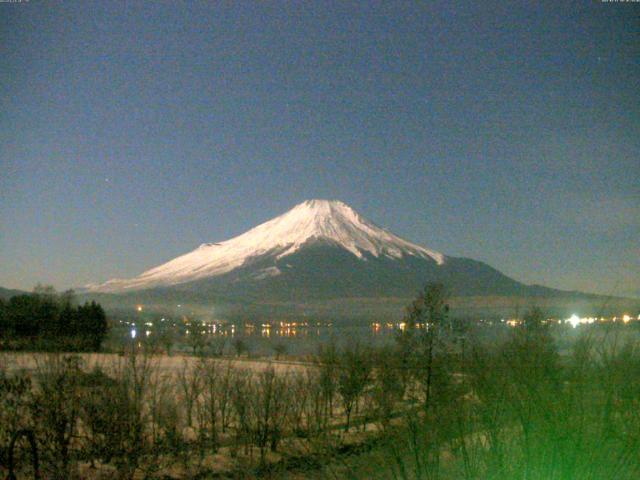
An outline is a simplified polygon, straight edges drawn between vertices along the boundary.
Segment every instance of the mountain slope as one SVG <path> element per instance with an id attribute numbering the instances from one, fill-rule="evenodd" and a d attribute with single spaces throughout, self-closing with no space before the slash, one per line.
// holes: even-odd
<path id="1" fill-rule="evenodd" d="M 446 283 L 455 295 L 490 295 L 495 294 L 508 295 L 521 294 L 528 288 L 484 264 L 472 260 L 447 257 L 442 265 L 417 257 L 405 257 L 398 259 L 368 256 L 359 259 L 332 245 L 315 242 L 283 259 L 274 261 L 266 257 L 253 264 L 224 275 L 186 284 L 182 288 L 203 293 L 220 294 L 230 297 L 244 296 L 254 300 L 266 299 L 284 301 L 303 301 L 307 299 L 324 299 L 352 297 L 412 297 L 426 282 L 439 281 Z M 279 271 L 277 275 L 265 277 L 270 271 Z"/>
<path id="2" fill-rule="evenodd" d="M 538 295 L 551 296 L 563 293 L 555 290 L 525 285 L 510 278 L 488 265 L 471 259 L 450 257 L 407 241 L 371 223 L 341 201 L 311 200 L 301 203 L 281 216 L 260 225 L 237 237 L 220 243 L 204 244 L 195 250 L 128 280 L 111 280 L 101 285 L 88 286 L 89 291 L 96 293 L 132 293 L 146 291 L 175 298 L 181 296 L 212 300 L 222 298 L 256 302 L 283 301 L 303 302 L 322 299 L 365 297 L 412 297 L 426 282 L 437 281 L 445 283 L 454 295 Z"/>
<path id="3" fill-rule="evenodd" d="M 262 257 L 274 257 L 279 260 L 293 254 L 305 246 L 320 241 L 325 241 L 352 254 L 357 259 L 366 260 L 365 255 L 398 259 L 409 256 L 427 259 L 438 264 L 445 262 L 443 255 L 397 237 L 363 218 L 347 205 L 339 201 L 311 200 L 300 204 L 281 216 L 260 225 L 239 236 L 225 242 L 203 244 L 195 250 L 148 271 L 133 279 L 127 280 L 111 280 L 101 285 L 90 285 L 89 290 L 99 292 L 121 292 L 177 285 L 226 274 L 236 269 L 254 263 Z M 277 275 L 278 271 L 274 268 L 263 272 L 264 277 Z"/>

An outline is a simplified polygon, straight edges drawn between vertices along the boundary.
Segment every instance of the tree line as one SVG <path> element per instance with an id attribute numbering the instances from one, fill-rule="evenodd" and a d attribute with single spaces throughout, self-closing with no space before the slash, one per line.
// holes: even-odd
<path id="1" fill-rule="evenodd" d="M 58 293 L 51 287 L 37 286 L 32 293 L 14 296 L 7 301 L 0 299 L 0 345 L 2 349 L 85 350 L 99 351 L 102 342 L 107 335 L 108 327 L 107 319 L 103 308 L 95 302 L 87 302 L 83 305 L 77 304 L 73 291 Z"/>

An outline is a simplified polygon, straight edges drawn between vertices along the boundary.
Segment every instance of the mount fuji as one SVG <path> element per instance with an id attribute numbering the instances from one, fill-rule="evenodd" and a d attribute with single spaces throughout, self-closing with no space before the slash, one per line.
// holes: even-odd
<path id="1" fill-rule="evenodd" d="M 229 240 L 217 243 L 206 243 L 188 253 L 147 271 L 132 279 L 113 279 L 102 284 L 86 286 L 88 293 L 137 294 L 143 292 L 152 292 L 177 298 L 183 295 L 201 300 L 222 298 L 252 301 L 304 301 L 351 298 L 411 297 L 427 282 L 436 281 L 444 283 L 454 295 L 553 295 L 559 291 L 539 286 L 528 286 L 510 278 L 486 264 L 470 259 L 447 256 L 401 238 L 367 220 L 342 201 L 307 200 L 281 215 Z"/>

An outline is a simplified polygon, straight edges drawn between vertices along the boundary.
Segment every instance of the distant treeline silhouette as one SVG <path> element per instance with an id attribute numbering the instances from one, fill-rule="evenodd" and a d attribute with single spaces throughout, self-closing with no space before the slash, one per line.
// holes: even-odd
<path id="1" fill-rule="evenodd" d="M 7 301 L 0 299 L 0 348 L 7 349 L 83 350 L 99 350 L 108 330 L 106 315 L 102 307 L 94 302 L 77 305 L 73 291 L 69 291 L 58 294 L 52 287 L 36 286 L 33 293 L 14 296 Z"/>

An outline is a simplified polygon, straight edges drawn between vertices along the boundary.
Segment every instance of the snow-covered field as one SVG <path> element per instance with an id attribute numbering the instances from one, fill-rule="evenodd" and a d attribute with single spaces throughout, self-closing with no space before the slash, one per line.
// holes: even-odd
<path id="1" fill-rule="evenodd" d="M 56 354 L 25 352 L 0 352 L 0 368 L 9 372 L 23 370 L 34 370 L 39 366 L 46 364 L 49 358 Z M 261 371 L 271 365 L 279 373 L 302 371 L 308 367 L 302 363 L 253 359 L 245 359 L 226 358 L 216 360 L 225 365 L 231 363 L 233 367 L 249 369 L 256 371 Z M 152 366 L 164 372 L 169 373 L 177 372 L 184 367 L 185 363 L 190 366 L 199 361 L 197 357 L 178 355 L 168 356 L 164 355 L 150 356 Z M 77 355 L 81 358 L 84 368 L 89 370 L 96 366 L 109 370 L 122 362 L 124 358 L 118 354 L 100 353 L 81 353 Z"/>

